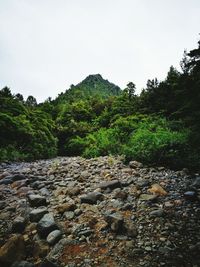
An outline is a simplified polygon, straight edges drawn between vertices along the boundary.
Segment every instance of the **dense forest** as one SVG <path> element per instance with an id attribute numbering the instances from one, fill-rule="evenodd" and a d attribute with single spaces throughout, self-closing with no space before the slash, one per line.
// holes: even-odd
<path id="1" fill-rule="evenodd" d="M 80 155 L 86 157 L 95 157 L 103 155 L 122 155 L 127 160 L 133 159 L 141 161 L 146 164 L 163 165 L 178 168 L 186 167 L 199 170 L 200 162 L 200 144 L 199 140 L 200 124 L 200 40 L 197 48 L 185 53 L 181 63 L 181 72 L 177 71 L 174 67 L 170 67 L 165 79 L 159 82 L 156 78 L 148 81 L 146 87 L 138 96 L 135 92 L 136 88 L 134 82 L 129 82 L 124 90 L 102 78 L 100 74 L 90 75 L 80 83 L 71 87 L 55 99 L 48 98 L 45 102 L 38 104 L 34 96 L 29 96 L 25 101 L 21 94 L 12 94 L 7 86 L 0 91 L 0 161 L 7 161 L 32 160 L 53 157 L 58 155 L 65 156 Z"/>

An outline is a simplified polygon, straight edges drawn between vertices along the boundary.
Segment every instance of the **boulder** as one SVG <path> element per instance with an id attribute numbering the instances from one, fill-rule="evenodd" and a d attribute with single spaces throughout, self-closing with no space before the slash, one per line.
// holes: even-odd
<path id="1" fill-rule="evenodd" d="M 48 214 L 47 208 L 45 207 L 40 207 L 36 209 L 34 209 L 32 210 L 29 215 L 31 223 L 32 222 L 38 222 L 47 212 Z"/>
<path id="2" fill-rule="evenodd" d="M 29 195 L 28 196 L 28 200 L 31 206 L 34 207 L 45 206 L 47 205 L 46 200 L 46 198 L 42 196 L 35 194 L 31 194 Z"/>
<path id="3" fill-rule="evenodd" d="M 25 256 L 25 248 L 24 239 L 22 235 L 21 235 L 18 234 L 11 237 L 8 240 L 0 249 L 0 266 L 5 266 L 10 265 L 16 261 L 18 261 L 22 260 Z"/>
<path id="4" fill-rule="evenodd" d="M 38 223 L 37 228 L 38 234 L 42 237 L 46 238 L 48 234 L 54 230 L 58 229 L 57 223 L 56 225 L 53 215 L 54 214 L 48 213 L 47 214 L 46 213 Z"/>
<path id="5" fill-rule="evenodd" d="M 96 204 L 98 200 L 103 200 L 103 194 L 102 194 L 99 192 L 92 192 L 90 193 L 89 193 L 85 195 L 80 196 L 81 203 Z"/>

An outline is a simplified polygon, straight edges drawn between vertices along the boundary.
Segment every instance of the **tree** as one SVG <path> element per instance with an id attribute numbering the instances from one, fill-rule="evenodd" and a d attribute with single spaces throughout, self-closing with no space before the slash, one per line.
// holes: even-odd
<path id="1" fill-rule="evenodd" d="M 26 105 L 30 107 L 34 107 L 37 106 L 37 102 L 36 98 L 30 95 L 30 96 L 27 97 L 26 101 Z"/>
<path id="2" fill-rule="evenodd" d="M 7 86 L 5 87 L 4 88 L 0 90 L 0 97 L 8 97 L 12 98 L 12 96 L 10 88 L 8 88 Z"/>
<path id="3" fill-rule="evenodd" d="M 135 85 L 133 82 L 129 82 L 127 85 L 127 90 L 129 98 L 130 99 L 134 97 L 135 95 L 136 86 Z"/>
<path id="4" fill-rule="evenodd" d="M 14 97 L 14 98 L 23 103 L 24 101 L 23 95 L 19 93 L 17 93 Z"/>

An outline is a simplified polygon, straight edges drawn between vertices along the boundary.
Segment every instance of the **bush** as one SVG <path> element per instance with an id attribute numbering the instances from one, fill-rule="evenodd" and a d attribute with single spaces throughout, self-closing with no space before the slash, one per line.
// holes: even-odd
<path id="1" fill-rule="evenodd" d="M 103 156 L 111 154 L 117 154 L 120 152 L 120 148 L 119 137 L 117 132 L 116 129 L 112 129 L 100 128 L 98 131 L 87 135 L 85 138 L 75 137 L 77 138 L 72 139 L 70 144 L 71 148 L 76 149 L 79 147 L 80 151 L 84 157 L 94 157 Z"/>
<path id="2" fill-rule="evenodd" d="M 181 166 L 186 162 L 187 153 L 189 148 L 187 144 L 189 132 L 183 129 L 178 131 L 174 131 L 170 129 L 170 123 L 163 119 L 158 118 L 153 120 L 153 122 L 151 118 L 139 123 L 138 129 L 131 135 L 129 140 L 123 147 L 123 151 L 127 159 L 133 159 L 141 161 L 147 163 L 153 163 L 158 164 L 169 165 L 175 167 Z"/>

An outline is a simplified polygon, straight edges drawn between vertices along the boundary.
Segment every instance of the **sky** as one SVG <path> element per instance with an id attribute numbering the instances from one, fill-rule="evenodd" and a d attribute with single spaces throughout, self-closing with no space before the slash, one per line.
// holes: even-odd
<path id="1" fill-rule="evenodd" d="M 29 95 L 33 95 L 40 102 L 50 97 L 54 98 L 60 93 L 69 88 L 71 84 L 77 84 L 90 74 L 100 74 L 106 79 L 118 85 L 123 89 L 129 81 L 135 82 L 138 94 L 144 88 L 148 79 L 152 79 L 156 77 L 160 80 L 164 79 L 171 65 L 180 69 L 180 63 L 185 49 L 190 50 L 196 48 L 200 31 L 200 0 L 195 0 L 0 0 L 0 89 L 7 85 L 14 94 L 19 93 L 23 94 L 25 98 Z"/>

